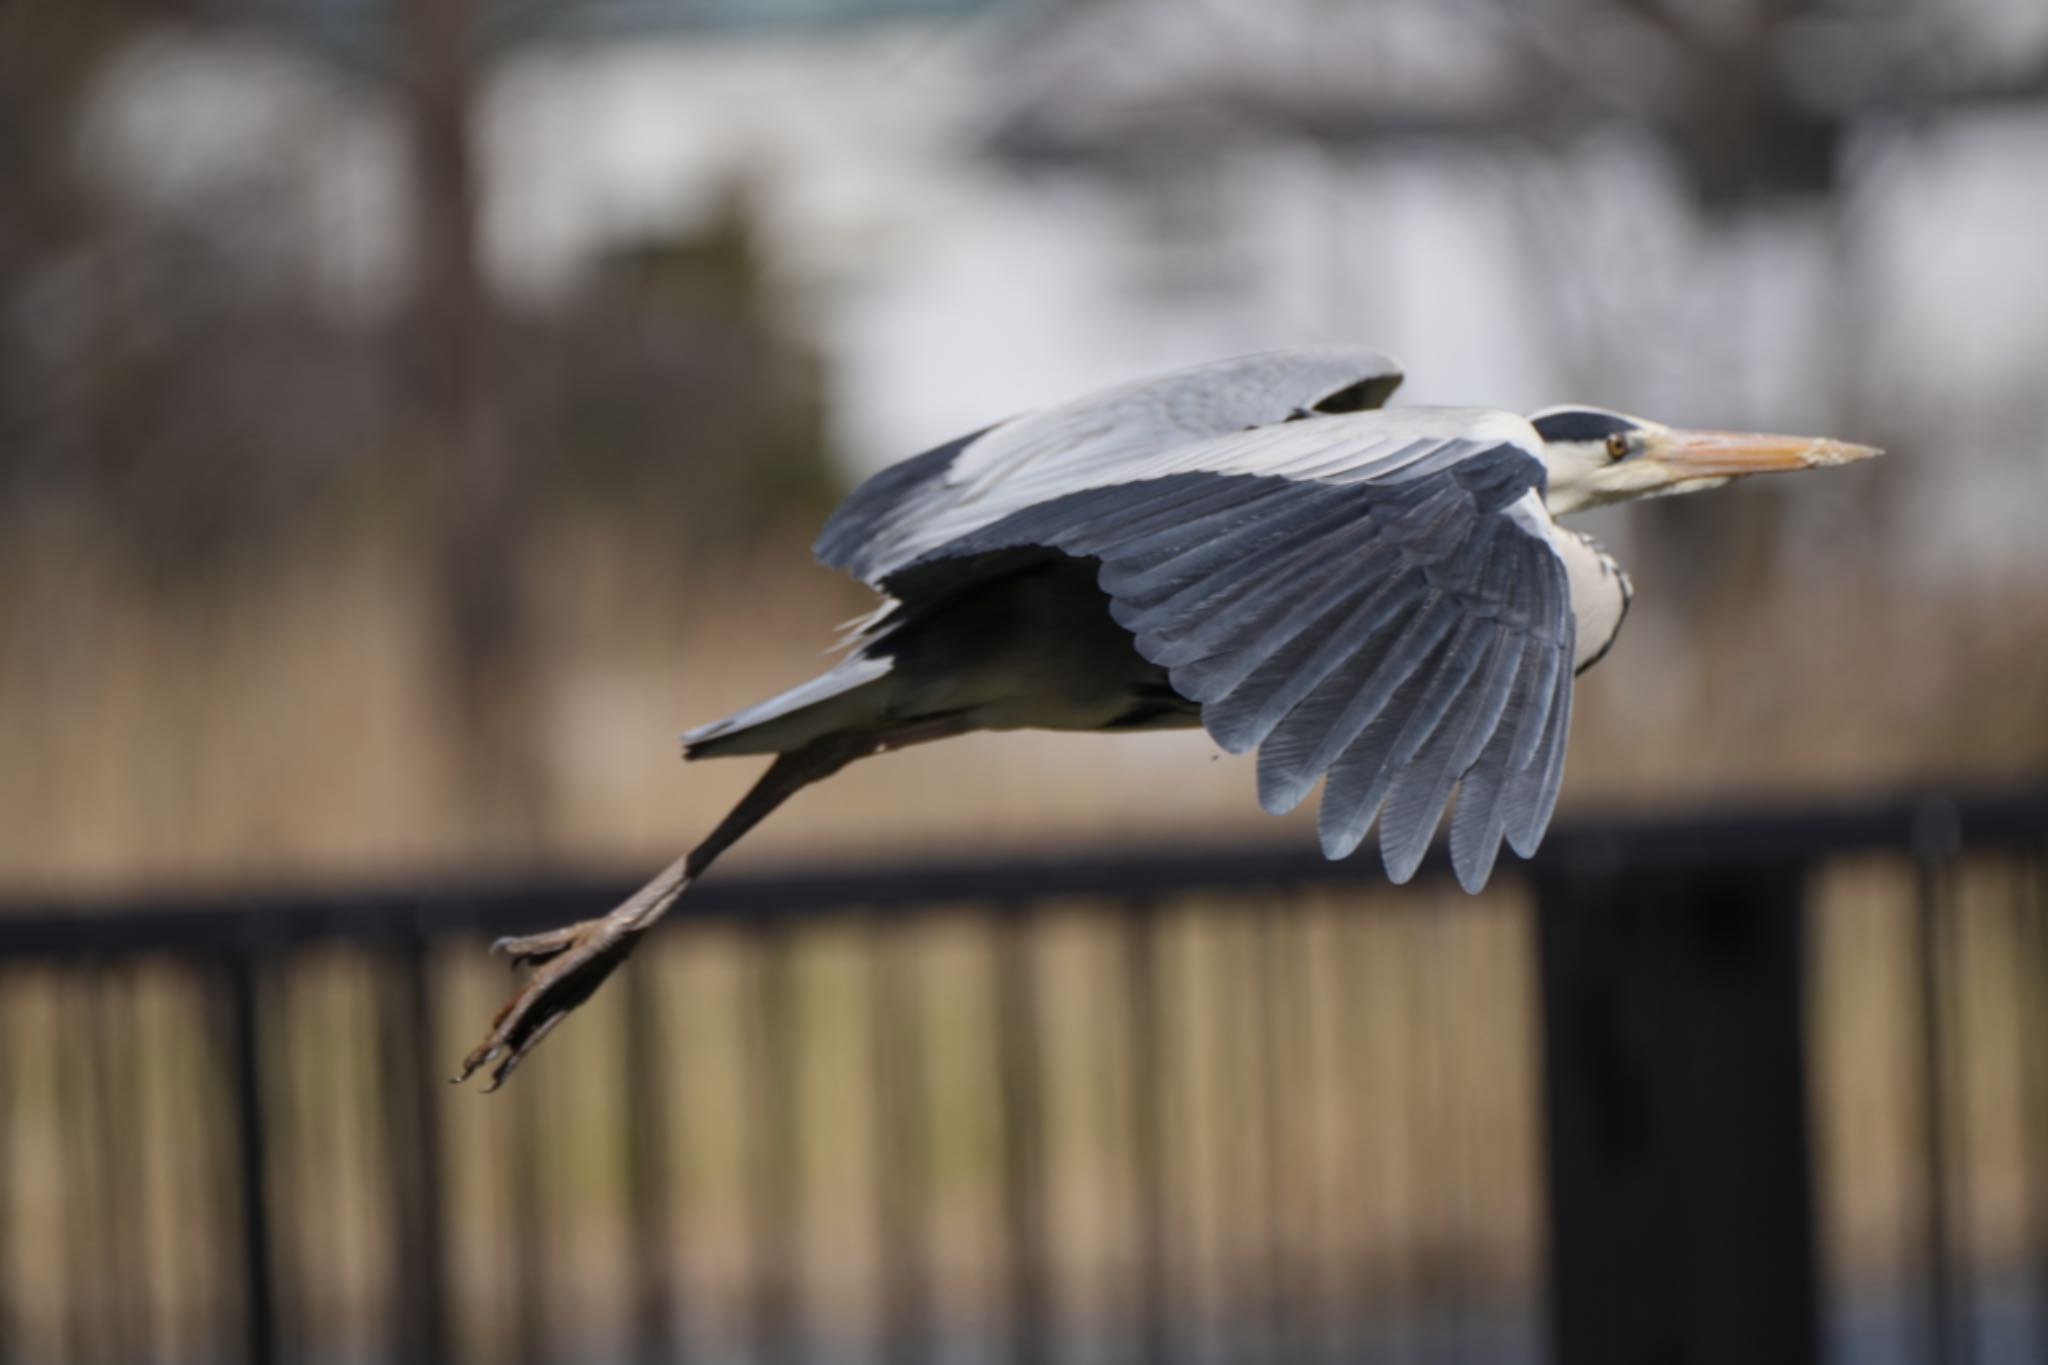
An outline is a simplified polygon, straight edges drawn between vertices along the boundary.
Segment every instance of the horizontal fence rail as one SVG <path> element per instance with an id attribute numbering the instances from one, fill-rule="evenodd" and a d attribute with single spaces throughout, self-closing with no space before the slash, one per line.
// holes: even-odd
<path id="1" fill-rule="evenodd" d="M 524 933 L 586 915 L 625 896 L 634 885 L 617 879 L 558 878 L 379 890 L 245 892 L 224 896 L 162 896 L 140 901 L 62 901 L 0 896 L 0 957 L 86 957 L 185 950 L 261 951 L 326 940 L 357 942 Z M 1068 897 L 1157 898 L 1200 892 L 1381 885 L 1385 876 L 1371 853 L 1331 862 L 1309 847 L 1248 846 L 947 860 L 716 877 L 694 887 L 668 912 L 667 921 L 799 918 L 967 903 L 1003 908 Z M 1908 794 L 1858 803 L 1800 804 L 1559 821 L 1527 864 L 1503 858 L 1502 871 L 1580 877 L 1617 871 L 1807 863 L 1859 853 L 1898 852 L 1939 860 L 1962 848 L 2038 851 L 2048 842 L 2048 788 L 2006 792 Z M 1420 878 L 1442 877 L 1449 865 L 1440 844 L 1421 867 Z"/>
<path id="2" fill-rule="evenodd" d="M 483 943 L 593 913 L 630 888 L 603 880 L 0 907 L 0 1361 L 1134 1361 L 1867 1359 L 1994 1362 L 2048 1359 L 2048 791 L 1910 794 L 1860 804 L 1565 822 L 1479 899 L 1450 888 L 1440 850 L 1414 888 L 1388 889 L 1375 861 L 1267 847 L 912 864 L 711 879 L 498 1097 L 443 1083 L 507 984 Z"/>

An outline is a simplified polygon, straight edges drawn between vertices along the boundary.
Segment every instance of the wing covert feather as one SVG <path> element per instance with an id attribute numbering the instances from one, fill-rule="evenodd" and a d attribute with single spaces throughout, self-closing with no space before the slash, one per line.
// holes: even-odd
<path id="1" fill-rule="evenodd" d="M 1253 429 L 1282 426 L 1303 413 L 1354 413 L 1378 408 L 1402 381 L 1399 363 L 1375 349 L 1320 344 L 1236 357 L 1130 383 L 1004 421 L 883 470 L 858 487 L 830 517 L 813 546 L 817 559 L 874 584 L 945 544 L 1034 505 L 1071 492 L 1145 477 L 1151 465 L 1169 473 L 1177 451 Z M 1341 445 L 1328 458 L 1343 462 Z"/>

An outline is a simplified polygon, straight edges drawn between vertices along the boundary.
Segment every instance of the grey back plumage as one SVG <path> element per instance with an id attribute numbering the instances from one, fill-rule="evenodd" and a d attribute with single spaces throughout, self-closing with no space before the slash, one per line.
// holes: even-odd
<path id="1" fill-rule="evenodd" d="M 1175 691 L 1200 704 L 1203 726 L 1230 752 L 1257 750 L 1260 801 L 1271 812 L 1288 810 L 1327 777 L 1318 825 L 1327 856 L 1348 856 L 1377 817 L 1383 861 L 1396 882 L 1412 877 L 1456 788 L 1450 851 L 1459 880 L 1470 890 L 1485 884 L 1502 838 L 1526 856 L 1542 837 L 1560 785 L 1571 696 L 1573 625 L 1567 576 L 1543 502 L 1542 442 L 1521 418 L 1480 409 L 1371 410 L 1399 378 L 1393 363 L 1371 351 L 1319 347 L 1209 366 L 1003 424 L 885 472 L 852 496 L 819 537 L 819 554 L 907 601 L 966 557 L 1031 545 L 1100 561 L 1098 581 L 1143 658 L 1166 669 Z"/>
<path id="2" fill-rule="evenodd" d="M 1126 385 L 1011 419 L 892 466 L 869 479 L 834 511 L 812 547 L 819 561 L 877 585 L 885 575 L 981 525 L 1073 488 L 1139 477 L 1146 462 L 1172 450 L 1248 429 L 1283 424 L 1295 414 L 1377 408 L 1402 380 L 1393 359 L 1369 348 L 1331 345 L 1292 348 L 1229 359 Z"/>

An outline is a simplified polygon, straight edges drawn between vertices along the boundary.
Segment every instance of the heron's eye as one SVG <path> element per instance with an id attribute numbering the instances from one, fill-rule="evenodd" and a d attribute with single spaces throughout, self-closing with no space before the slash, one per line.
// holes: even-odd
<path id="1" fill-rule="evenodd" d="M 1606 437 L 1605 448 L 1610 460 L 1618 461 L 1630 454 L 1631 446 L 1627 433 L 1615 432 Z"/>

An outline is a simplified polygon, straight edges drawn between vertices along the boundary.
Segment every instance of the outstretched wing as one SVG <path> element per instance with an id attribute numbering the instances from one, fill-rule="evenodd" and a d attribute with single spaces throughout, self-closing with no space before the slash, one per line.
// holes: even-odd
<path id="1" fill-rule="evenodd" d="M 819 561 L 874 583 L 952 540 L 1056 495 L 1146 477 L 1145 470 L 1177 449 L 1246 430 L 1286 423 L 1295 417 L 1378 408 L 1402 381 L 1398 364 L 1380 352 L 1362 347 L 1327 345 L 1290 348 L 1229 359 L 1126 385 L 1006 421 L 892 466 L 857 488 L 830 517 L 813 546 Z"/>
<path id="2" fill-rule="evenodd" d="M 1175 690 L 1201 704 L 1203 725 L 1229 751 L 1257 750 L 1261 803 L 1275 813 L 1290 809 L 1327 775 L 1318 828 L 1328 857 L 1348 856 L 1378 817 L 1383 861 L 1396 883 L 1411 878 L 1456 787 L 1450 851 L 1461 884 L 1474 891 L 1487 880 L 1502 837 L 1526 857 L 1542 838 L 1560 785 L 1572 687 L 1573 624 L 1567 575 L 1542 498 L 1541 441 L 1520 417 L 1478 410 L 1413 409 L 1316 418 L 1117 456 L 1105 466 L 1044 457 L 1016 466 L 975 505 L 941 504 L 895 534 L 893 545 L 930 546 L 882 574 L 880 586 L 901 599 L 916 595 L 919 575 L 949 573 L 949 560 L 1031 544 L 1101 561 L 1099 581 L 1142 656 L 1167 669 Z"/>

